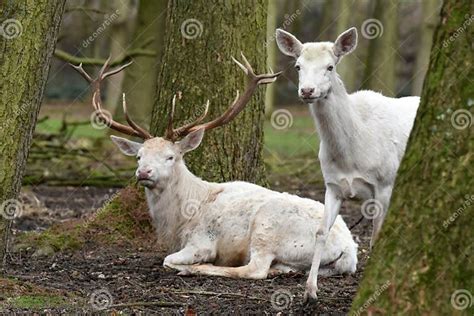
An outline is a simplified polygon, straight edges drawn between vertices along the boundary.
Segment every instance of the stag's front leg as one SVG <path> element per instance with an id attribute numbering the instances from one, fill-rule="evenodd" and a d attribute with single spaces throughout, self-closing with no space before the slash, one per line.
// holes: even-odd
<path id="1" fill-rule="evenodd" d="M 321 259 L 322 251 L 327 239 L 329 231 L 333 225 L 341 207 L 342 199 L 337 195 L 335 190 L 328 185 L 325 196 L 325 207 L 323 217 L 319 227 L 316 233 L 316 238 L 315 249 L 312 262 L 310 273 L 306 284 L 306 288 L 304 296 L 304 303 L 311 299 L 316 300 L 317 298 L 317 280 Z"/>
<path id="2" fill-rule="evenodd" d="M 215 258 L 215 251 L 213 251 L 211 247 L 199 247 L 192 245 L 188 245 L 178 252 L 169 255 L 164 259 L 163 266 L 169 268 L 176 269 L 174 270 L 182 271 L 185 266 L 191 265 L 197 263 L 202 263 L 213 262 Z"/>
<path id="3" fill-rule="evenodd" d="M 374 210 L 373 225 L 372 234 L 370 242 L 370 249 L 372 249 L 378 236 L 385 218 L 388 208 L 390 200 L 393 187 L 389 186 L 391 187 L 386 187 L 382 189 L 377 190 L 375 194 L 376 205 L 374 206 Z"/>

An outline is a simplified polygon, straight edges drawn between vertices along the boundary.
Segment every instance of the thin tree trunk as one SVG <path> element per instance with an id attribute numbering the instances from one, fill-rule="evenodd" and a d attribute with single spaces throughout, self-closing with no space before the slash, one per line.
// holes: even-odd
<path id="1" fill-rule="evenodd" d="M 422 2 L 422 14 L 423 18 L 421 30 L 421 41 L 417 57 L 415 71 L 415 77 L 412 90 L 412 95 L 420 95 L 422 90 L 424 80 L 428 66 L 434 31 L 438 23 L 439 16 L 440 2 L 439 0 L 426 0 Z"/>
<path id="2" fill-rule="evenodd" d="M 373 17 L 374 21 L 366 20 L 366 24 L 362 26 L 361 35 L 366 38 L 370 39 L 366 70 L 362 86 L 367 89 L 371 89 L 375 91 L 380 92 L 387 96 L 396 96 L 396 72 L 395 72 L 398 55 L 396 51 L 397 47 L 398 27 L 397 23 L 398 19 L 398 1 L 392 0 L 375 0 L 375 5 Z"/>
<path id="3" fill-rule="evenodd" d="M 474 253 L 473 234 L 474 219 L 472 215 L 474 179 L 472 160 L 474 151 L 472 98 L 474 91 L 472 80 L 474 75 L 472 39 L 474 35 L 473 21 L 474 1 L 445 0 L 441 13 L 441 22 L 435 33 L 428 72 L 421 99 L 421 103 L 405 156 L 402 163 L 392 199 L 391 206 L 379 238 L 372 254 L 352 310 L 356 313 L 363 310 L 369 314 L 379 312 L 388 315 L 400 314 L 407 315 L 450 315 L 473 314 L 474 266 L 472 259 Z"/>
<path id="4" fill-rule="evenodd" d="M 207 2 L 175 0 L 170 2 L 167 17 L 167 37 L 159 79 L 160 86 L 152 118 L 152 131 L 157 135 L 163 135 L 173 94 L 182 92 L 182 99 L 177 102 L 176 125 L 194 119 L 201 114 L 206 100 L 210 99 L 209 118 L 213 118 L 224 112 L 235 98 L 236 90 L 242 91 L 246 83 L 245 74 L 231 61 L 231 55 L 239 59 L 242 50 L 257 72 L 265 72 L 266 58 L 265 44 L 267 0 L 217 2 L 210 6 Z M 192 171 L 207 180 L 226 181 L 238 179 L 260 183 L 264 182 L 264 167 L 261 153 L 263 136 L 264 100 L 264 88 L 260 87 L 243 112 L 231 123 L 223 127 L 208 132 L 202 145 L 187 157 L 186 161 Z"/>
<path id="5" fill-rule="evenodd" d="M 161 63 L 162 51 L 164 43 L 165 31 L 166 12 L 168 0 L 140 0 L 137 19 L 137 24 L 130 49 L 136 49 L 143 48 L 146 43 L 146 48 L 155 51 L 156 55 L 152 57 L 148 56 L 138 56 L 133 59 L 134 63 L 125 70 L 125 77 L 122 85 L 123 91 L 127 97 L 127 102 L 132 105 L 128 110 L 130 114 L 137 122 L 143 126 L 150 126 L 151 115 L 157 89 L 157 79 L 159 70 Z M 123 118 L 122 107 L 118 105 L 115 117 L 119 119 Z"/>
<path id="6" fill-rule="evenodd" d="M 274 41 L 277 22 L 277 17 L 278 11 L 277 4 L 278 4 L 276 0 L 268 0 L 267 25 L 267 39 L 266 43 L 267 53 L 267 69 L 276 69 L 277 59 L 277 49 L 275 39 Z M 265 112 L 267 116 L 270 116 L 273 109 L 275 105 L 275 93 L 276 85 L 272 84 L 272 85 L 267 86 L 266 90 L 265 99 Z"/>
<path id="7" fill-rule="evenodd" d="M 0 216 L 0 257 L 2 269 L 4 268 L 4 260 L 8 243 L 9 229 L 12 217 L 21 213 L 21 205 L 16 199 L 19 193 L 32 136 L 47 79 L 51 57 L 53 53 L 64 7 L 65 0 L 48 1 L 44 0 L 30 0 L 26 1 L 8 1 L 0 2 L 0 13 L 2 17 L 3 32 L 0 36 L 0 169 L 0 213 L 4 216 Z"/>

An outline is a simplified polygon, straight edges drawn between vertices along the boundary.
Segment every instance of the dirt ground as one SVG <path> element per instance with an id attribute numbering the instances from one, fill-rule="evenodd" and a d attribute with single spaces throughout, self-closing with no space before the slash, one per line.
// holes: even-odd
<path id="1" fill-rule="evenodd" d="M 32 257 L 30 252 L 19 252 L 10 254 L 8 265 L 8 276 L 44 288 L 58 290 L 69 295 L 68 304 L 39 310 L 40 313 L 63 314 L 90 312 L 96 312 L 105 307 L 108 314 L 114 311 L 130 314 L 161 314 L 184 315 L 205 314 L 276 314 L 289 315 L 318 314 L 347 314 L 361 278 L 367 258 L 370 232 L 369 220 L 365 219 L 351 230 L 355 239 L 359 244 L 359 259 L 358 270 L 355 275 L 320 278 L 319 286 L 320 290 L 318 302 L 304 307 L 302 303 L 306 275 L 300 274 L 293 274 L 255 281 L 202 276 L 180 277 L 175 272 L 161 267 L 166 253 L 153 248 L 128 249 L 124 248 L 86 249 L 73 253 L 58 253 L 51 257 Z M 17 221 L 14 228 L 16 232 L 23 230 L 42 230 L 55 222 L 82 217 L 98 208 L 117 189 L 76 188 L 40 186 L 25 193 L 23 198 L 32 200 L 45 209 L 41 212 L 34 208 L 25 211 L 21 221 Z M 311 190 L 286 183 L 285 187 L 275 188 L 323 201 L 323 189 Z M 360 219 L 361 215 L 356 205 L 352 204 L 343 208 L 342 215 L 350 227 Z M 13 309 L 4 304 L 0 294 L 0 308 L 1 313 L 24 312 L 31 312 L 31 310 L 17 308 Z"/>

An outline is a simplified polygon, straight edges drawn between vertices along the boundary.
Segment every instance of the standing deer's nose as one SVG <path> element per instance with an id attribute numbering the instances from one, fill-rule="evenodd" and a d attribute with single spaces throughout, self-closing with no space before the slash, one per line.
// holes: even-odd
<path id="1" fill-rule="evenodd" d="M 315 90 L 314 88 L 301 88 L 300 91 L 301 96 L 306 98 L 311 97 Z"/>
<path id="2" fill-rule="evenodd" d="M 141 180 L 149 180 L 150 177 L 152 173 L 152 169 L 143 169 L 138 171 L 137 179 L 140 181 Z"/>

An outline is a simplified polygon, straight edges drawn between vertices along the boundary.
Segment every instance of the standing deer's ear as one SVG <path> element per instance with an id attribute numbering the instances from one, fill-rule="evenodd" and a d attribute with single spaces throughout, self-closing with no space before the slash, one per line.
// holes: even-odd
<path id="1" fill-rule="evenodd" d="M 199 146 L 203 138 L 204 134 L 204 128 L 200 129 L 192 132 L 179 142 L 178 143 L 179 146 L 182 153 L 186 153 L 195 149 Z"/>
<path id="2" fill-rule="evenodd" d="M 297 58 L 300 56 L 303 45 L 294 35 L 281 29 L 277 29 L 276 32 L 276 41 L 279 48 L 282 53 L 291 57 Z"/>
<path id="3" fill-rule="evenodd" d="M 358 37 L 357 30 L 354 26 L 341 34 L 339 35 L 334 44 L 333 50 L 335 55 L 339 58 L 350 53 L 356 48 L 357 44 Z"/>
<path id="4" fill-rule="evenodd" d="M 142 146 L 142 144 L 120 137 L 112 136 L 110 136 L 111 140 L 115 143 L 122 153 L 123 153 L 128 156 L 136 156 L 138 152 Z"/>

